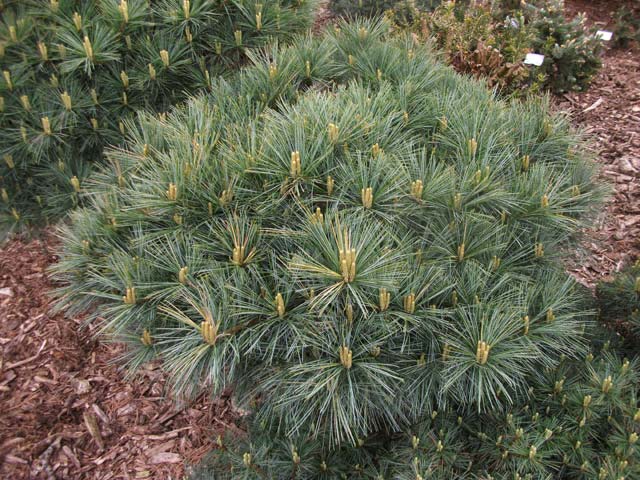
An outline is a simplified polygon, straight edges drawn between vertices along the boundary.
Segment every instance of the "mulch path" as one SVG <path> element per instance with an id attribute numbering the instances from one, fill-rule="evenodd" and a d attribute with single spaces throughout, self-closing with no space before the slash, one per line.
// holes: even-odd
<path id="1" fill-rule="evenodd" d="M 46 273 L 47 267 L 55 261 L 56 239 L 48 232 L 41 238 L 29 241 L 13 240 L 0 249 L 0 478 L 17 479 L 101 479 L 156 479 L 160 480 L 181 479 L 192 463 L 213 447 L 217 434 L 226 428 L 233 428 L 238 415 L 228 396 L 213 399 L 202 396 L 192 402 L 180 404 L 171 399 L 161 370 L 154 363 L 130 378 L 112 363 L 122 351 L 119 345 L 98 343 L 93 336 L 91 327 L 82 327 L 82 319 L 70 319 L 48 313 L 51 302 L 46 292 L 51 286 Z M 591 140 L 603 166 L 602 175 L 613 187 L 613 197 L 593 228 L 585 233 L 584 249 L 570 269 L 583 283 L 589 285 L 619 269 L 625 263 L 639 254 L 640 210 L 640 49 L 627 51 L 609 50 L 605 53 L 603 69 L 587 92 L 556 97 L 558 107 L 571 113 L 577 126 L 582 127 Z M 622 2 L 574 0 L 566 3 L 571 11 L 587 11 L 591 21 L 603 27 L 611 26 L 610 7 Z M 330 13 L 324 9 L 321 22 L 330 20 Z"/>
<path id="2" fill-rule="evenodd" d="M 46 294 L 51 286 L 45 270 L 55 259 L 56 238 L 46 233 L 43 238 L 26 242 L 15 240 L 7 244 L 0 253 L 0 478 L 18 479 L 182 479 L 186 465 L 195 462 L 212 448 L 218 433 L 233 425 L 235 413 L 228 397 L 213 399 L 203 396 L 192 402 L 179 405 L 168 397 L 164 377 L 157 365 L 151 365 L 131 378 L 111 363 L 122 353 L 122 346 L 97 342 L 90 328 L 81 328 L 81 320 L 73 320 L 49 314 L 50 300 Z"/>

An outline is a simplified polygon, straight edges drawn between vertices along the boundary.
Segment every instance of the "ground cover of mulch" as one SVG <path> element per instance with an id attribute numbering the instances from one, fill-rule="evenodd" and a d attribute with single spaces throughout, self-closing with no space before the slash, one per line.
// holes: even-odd
<path id="1" fill-rule="evenodd" d="M 565 94 L 555 99 L 559 108 L 571 114 L 574 124 L 583 130 L 594 149 L 602 166 L 601 177 L 611 186 L 611 197 L 607 203 L 606 209 L 598 218 L 591 229 L 585 233 L 583 247 L 569 269 L 580 282 L 588 286 L 619 271 L 623 266 L 640 257 L 640 47 L 636 45 L 627 50 L 608 48 L 603 55 L 603 67 L 590 87 L 586 92 Z M 622 3 L 640 12 L 640 2 L 601 0 L 574 0 L 566 2 L 570 14 L 585 12 L 589 23 L 603 30 L 613 30 L 614 22 L 613 13 Z"/>
<path id="2" fill-rule="evenodd" d="M 49 233 L 42 238 L 26 242 L 15 240 L 4 246 L 0 252 L 0 477 L 13 480 L 28 479 L 152 479 L 163 480 L 184 478 L 185 465 L 195 462 L 212 447 L 218 433 L 233 425 L 235 413 L 227 396 L 213 400 L 203 396 L 192 402 L 178 405 L 167 396 L 165 379 L 160 369 L 153 364 L 129 380 L 112 362 L 122 353 L 121 346 L 100 343 L 94 339 L 90 328 L 80 328 L 81 320 L 72 320 L 48 313 L 51 302 L 47 292 L 51 286 L 45 269 L 55 260 L 56 239 Z"/>
<path id="3" fill-rule="evenodd" d="M 168 396 L 164 374 L 156 365 L 151 365 L 130 379 L 112 363 L 122 353 L 121 346 L 100 343 L 92 336 L 92 328 L 81 328 L 82 319 L 69 319 L 49 313 L 51 301 L 46 292 L 51 286 L 46 273 L 47 267 L 55 261 L 56 239 L 48 232 L 41 238 L 29 241 L 13 240 L 0 249 L 0 479 L 101 479 L 182 479 L 186 471 L 185 466 L 195 462 L 212 447 L 218 434 L 226 428 L 234 428 L 238 415 L 227 396 L 215 400 L 203 396 L 189 403 L 178 404 Z M 576 125 L 584 129 L 591 140 L 603 166 L 602 175 L 613 187 L 612 199 L 592 230 L 585 232 L 584 250 L 570 269 L 581 282 L 590 285 L 614 272 L 639 253 L 640 205 L 640 50 L 636 48 L 628 51 L 608 50 L 604 56 L 604 67 L 587 92 L 567 94 L 554 99 L 559 108 L 571 112 Z M 610 11 L 623 1 L 574 0 L 566 2 L 572 12 L 586 11 L 591 22 L 603 28 L 612 27 Z M 321 23 L 326 24 L 332 16 L 324 8 Z"/>

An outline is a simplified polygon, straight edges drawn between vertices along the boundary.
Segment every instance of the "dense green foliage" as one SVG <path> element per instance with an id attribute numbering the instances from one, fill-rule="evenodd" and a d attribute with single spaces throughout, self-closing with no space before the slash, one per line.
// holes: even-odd
<path id="1" fill-rule="evenodd" d="M 602 43 L 594 34 L 596 30 L 586 27 L 583 15 L 570 20 L 565 19 L 564 2 L 557 0 L 539 0 L 525 3 L 509 0 L 497 0 L 461 6 L 459 2 L 447 1 L 431 13 L 417 12 L 413 15 L 414 20 L 410 28 L 424 38 L 433 37 L 457 71 L 486 79 L 491 87 L 498 87 L 504 93 L 523 92 L 537 92 L 542 88 L 558 93 L 585 89 L 602 64 L 599 57 Z M 526 66 L 523 62 L 526 54 L 532 52 L 545 55 L 544 64 L 540 67 Z"/>
<path id="2" fill-rule="evenodd" d="M 329 7 L 338 15 L 350 17 L 360 16 L 363 17 L 373 17 L 394 10 L 410 12 L 418 9 L 422 11 L 429 10 L 437 7 L 441 0 L 332 0 Z"/>
<path id="3" fill-rule="evenodd" d="M 494 468 L 499 478 L 532 472 L 549 476 L 562 469 L 556 459 L 570 454 L 566 437 L 547 448 L 541 437 L 576 428 L 572 413 L 561 400 L 531 394 L 545 391 L 554 377 L 566 376 L 571 401 L 602 388 L 600 376 L 618 366 L 614 358 L 586 369 L 573 367 L 589 351 L 584 332 L 592 315 L 581 291 L 559 265 L 564 245 L 575 235 L 600 197 L 591 161 L 564 117 L 550 114 L 545 100 L 521 103 L 499 100 L 480 83 L 460 76 L 432 60 L 433 54 L 411 38 L 389 38 L 386 23 L 356 21 L 323 38 L 307 38 L 251 56 L 252 65 L 228 81 L 213 80 L 210 95 L 196 98 L 162 118 L 144 112 L 126 125 L 127 141 L 122 149 L 108 151 L 110 167 L 97 176 L 87 195 L 88 207 L 74 211 L 72 224 L 61 231 L 64 248 L 54 272 L 61 283 L 59 305 L 71 314 L 88 313 L 88 322 L 101 322 L 103 332 L 130 345 L 125 361 L 133 368 L 155 357 L 161 358 L 177 394 L 188 395 L 204 389 L 214 394 L 231 385 L 239 402 L 254 412 L 255 426 L 250 445 L 220 459 L 216 474 L 226 478 L 346 478 L 359 469 L 387 468 L 374 447 L 395 444 L 388 467 L 400 478 L 420 478 L 433 462 L 432 478 L 451 478 L 452 473 Z M 619 403 L 594 403 L 594 423 L 608 407 L 627 435 L 634 369 L 615 375 Z M 527 435 L 504 439 L 513 459 L 501 462 L 499 449 L 471 439 L 465 431 L 497 436 L 509 431 L 508 412 Z M 590 449 L 610 444 L 607 423 L 600 422 L 583 437 Z M 418 454 L 410 452 L 405 430 L 421 438 Z M 458 448 L 492 462 L 469 464 Z M 542 457 L 528 457 L 531 444 L 539 445 Z M 571 457 L 571 473 L 588 452 Z M 609 450 L 603 451 L 593 468 L 608 461 Z M 541 413 L 540 421 L 531 422 L 532 407 Z M 439 428 L 452 439 L 438 443 Z"/>
<path id="4" fill-rule="evenodd" d="M 459 412 L 453 409 L 427 412 L 423 420 L 386 438 L 378 434 L 362 439 L 357 445 L 327 452 L 311 434 L 285 440 L 255 422 L 248 438 L 218 438 L 219 447 L 197 472 L 193 480 L 240 479 L 321 479 L 346 478 L 411 480 L 430 479 L 550 479 L 571 478 L 609 480 L 632 479 L 640 475 L 640 449 L 637 442 L 640 429 L 640 411 L 638 407 L 639 373 L 637 361 L 620 360 L 605 347 L 579 361 L 564 361 L 532 385 L 528 398 L 509 410 L 481 415 L 473 412 Z"/>
<path id="5" fill-rule="evenodd" d="M 439 48 L 444 51 L 450 63 L 461 73 L 467 73 L 486 80 L 490 87 L 497 87 L 503 92 L 509 93 L 527 88 L 534 91 L 533 71 L 522 62 L 530 50 L 534 35 L 521 11 L 517 10 L 510 14 L 502 7 L 483 5 L 472 5 L 460 11 L 458 3 L 447 2 L 430 14 L 424 17 L 424 36 L 433 36 Z M 540 86 L 536 83 L 535 89 Z"/>
<path id="6" fill-rule="evenodd" d="M 636 6 L 635 8 L 629 8 L 625 5 L 617 10 L 615 15 L 614 38 L 615 45 L 621 48 L 629 48 L 633 42 L 640 42 L 640 6 Z"/>
<path id="7" fill-rule="evenodd" d="M 289 40 L 295 33 L 306 31 L 313 18 L 314 0 L 192 0 L 71 0 L 31 1 L 2 1 L 0 28 L 0 155 L 0 186 L 2 193 L 0 204 L 0 222 L 31 224 L 57 217 L 76 205 L 96 161 L 101 162 L 105 145 L 119 145 L 124 139 L 127 120 L 141 107 L 164 114 L 173 104 L 198 91 L 211 90 L 215 77 L 243 63 L 248 52 L 276 40 Z"/>
<path id="8" fill-rule="evenodd" d="M 533 48 L 535 52 L 544 54 L 546 58 L 541 68 L 546 76 L 546 85 L 555 92 L 578 91 L 586 89 L 602 65 L 600 54 L 602 47 L 602 41 L 594 35 L 595 31 L 586 27 L 586 19 L 584 15 L 579 15 L 569 21 L 565 16 L 563 0 L 545 0 L 540 7 L 530 6 L 531 27 L 536 33 Z"/>
<path id="9" fill-rule="evenodd" d="M 623 332 L 630 331 L 640 338 L 640 263 L 636 262 L 615 275 L 612 280 L 600 282 L 597 287 L 597 295 L 601 317 L 604 322 L 616 327 Z"/>

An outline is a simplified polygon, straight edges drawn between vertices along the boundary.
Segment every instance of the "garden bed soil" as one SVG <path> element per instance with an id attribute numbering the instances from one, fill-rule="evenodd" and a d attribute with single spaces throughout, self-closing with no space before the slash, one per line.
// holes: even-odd
<path id="1" fill-rule="evenodd" d="M 15 479 L 154 479 L 163 480 L 184 478 L 185 466 L 196 461 L 213 446 L 217 434 L 226 428 L 233 428 L 238 415 L 227 396 L 212 400 L 203 395 L 192 402 L 177 404 L 167 394 L 165 377 L 157 365 L 151 365 L 130 379 L 112 363 L 122 352 L 121 346 L 96 342 L 91 326 L 81 328 L 82 319 L 69 319 L 49 313 L 51 302 L 46 292 L 52 287 L 46 273 L 47 267 L 55 261 L 56 238 L 48 232 L 40 238 L 29 241 L 14 239 L 0 250 L 0 468 L 0 477 Z M 603 166 L 602 175 L 613 187 L 613 194 L 605 212 L 586 234 L 583 253 L 569 269 L 581 282 L 590 285 L 616 271 L 639 253 L 637 241 L 640 229 L 640 52 L 637 48 L 628 51 L 610 50 L 605 53 L 603 69 L 588 92 L 566 94 L 556 99 L 557 106 L 572 113 L 575 122 L 590 138 Z M 611 25 L 610 14 L 612 2 L 567 1 L 570 11 L 587 11 L 591 21 L 606 27 Z"/>

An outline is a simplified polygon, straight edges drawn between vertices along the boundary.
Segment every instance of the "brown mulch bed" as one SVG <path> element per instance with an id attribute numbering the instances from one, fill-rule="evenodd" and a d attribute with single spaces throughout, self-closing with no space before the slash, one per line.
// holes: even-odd
<path id="1" fill-rule="evenodd" d="M 586 232 L 586 238 L 576 263 L 570 269 L 582 283 L 591 286 L 597 281 L 618 271 L 626 264 L 640 256 L 640 166 L 640 48 L 636 46 L 628 50 L 608 48 L 604 55 L 604 65 L 587 92 L 566 94 L 556 99 L 560 109 L 571 113 L 574 123 L 582 129 L 592 143 L 602 165 L 602 175 L 612 188 L 612 195 L 603 213 L 590 231 Z M 623 3 L 640 11 L 640 4 L 626 1 L 594 0 L 574 0 L 565 2 L 570 13 L 585 12 L 589 22 L 601 29 L 614 30 L 613 12 Z"/>
<path id="2" fill-rule="evenodd" d="M 191 403 L 180 405 L 168 398 L 163 373 L 155 366 L 150 366 L 132 378 L 125 378 L 125 373 L 110 363 L 121 353 L 121 346 L 100 343 L 93 339 L 89 328 L 81 328 L 81 321 L 48 314 L 50 302 L 46 292 L 51 286 L 46 273 L 47 266 L 55 261 L 56 238 L 46 234 L 42 239 L 25 242 L 15 240 L 5 245 L 0 254 L 0 479 L 183 479 L 185 465 L 196 461 L 211 448 L 217 434 L 233 423 L 235 414 L 228 396 L 213 400 L 204 396 Z"/>

